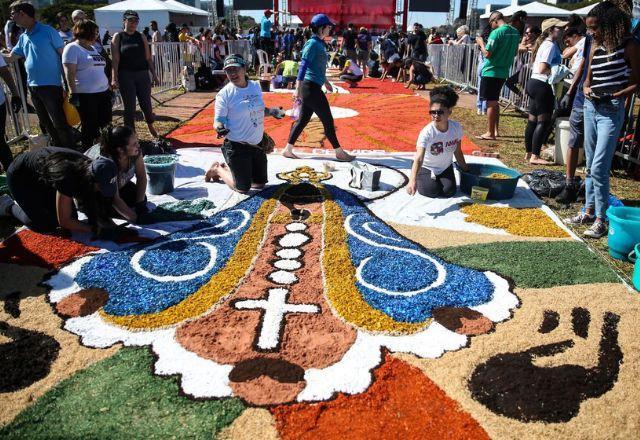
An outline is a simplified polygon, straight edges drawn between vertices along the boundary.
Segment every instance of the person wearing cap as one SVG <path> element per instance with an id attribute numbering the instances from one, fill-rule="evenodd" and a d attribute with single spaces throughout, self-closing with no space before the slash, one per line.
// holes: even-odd
<path id="1" fill-rule="evenodd" d="M 324 41 L 325 37 L 329 35 L 334 24 L 325 14 L 316 14 L 311 21 L 310 28 L 313 33 L 312 37 L 305 43 L 302 53 L 302 60 L 298 71 L 296 91 L 294 93 L 294 100 L 300 100 L 300 115 L 296 122 L 292 125 L 288 141 L 283 151 L 283 156 L 294 159 L 298 158 L 293 152 L 294 145 L 315 112 L 323 125 L 325 135 L 334 148 L 336 159 L 340 161 L 351 161 L 356 158 L 343 150 L 337 138 L 334 121 L 328 101 L 322 90 L 323 84 L 330 93 L 334 90 L 326 77 L 326 70 L 328 57 Z"/>
<path id="2" fill-rule="evenodd" d="M 94 232 L 98 229 L 113 227 L 113 222 L 108 214 L 111 201 L 117 192 L 117 166 L 111 161 L 93 161 L 79 152 L 69 149 L 53 147 L 45 147 L 32 151 L 27 151 L 16 158 L 7 171 L 7 182 L 13 199 L 7 195 L 0 196 L 0 216 L 12 216 L 32 229 L 41 232 L 50 232 L 60 227 L 68 231 L 85 232 Z M 88 217 L 88 223 L 82 222 L 78 218 L 74 200 L 82 207 L 82 212 Z"/>
<path id="3" fill-rule="evenodd" d="M 556 43 L 557 39 L 567 22 L 553 18 L 542 21 L 542 32 L 536 42 L 532 55 L 534 61 L 532 65 L 532 74 L 526 85 L 526 92 L 530 99 L 528 121 L 525 131 L 525 141 L 526 153 L 525 158 L 531 165 L 548 165 L 552 164 L 540 157 L 541 148 L 548 131 L 555 105 L 555 98 L 552 87 L 548 82 L 552 67 L 561 64 L 562 60 L 561 53 Z"/>
<path id="4" fill-rule="evenodd" d="M 500 110 L 499 103 L 500 94 L 508 76 L 520 42 L 520 34 L 517 29 L 507 23 L 502 13 L 494 10 L 489 17 L 489 24 L 492 29 L 487 42 L 481 50 L 486 59 L 482 69 L 479 91 L 480 98 L 487 103 L 487 109 L 488 131 L 477 137 L 482 140 L 495 140 L 497 136 Z"/>
<path id="5" fill-rule="evenodd" d="M 159 84 L 159 80 L 156 74 L 149 43 L 137 29 L 139 22 L 139 17 L 137 12 L 128 9 L 123 15 L 124 30 L 115 34 L 111 43 L 112 59 L 112 89 L 120 89 L 124 107 L 124 124 L 135 130 L 134 119 L 137 99 L 144 116 L 149 132 L 157 139 L 158 135 L 153 125 L 154 119 L 151 100 L 151 88 L 153 83 Z"/>
<path id="6" fill-rule="evenodd" d="M 77 9 L 73 11 L 71 15 L 71 19 L 74 24 L 80 21 L 85 20 L 87 19 L 87 15 L 84 11 L 80 9 Z"/>
<path id="7" fill-rule="evenodd" d="M 146 201 L 147 176 L 139 143 L 136 133 L 130 128 L 126 126 L 114 126 L 110 125 L 101 130 L 99 143 L 95 145 L 85 152 L 85 155 L 95 161 L 109 161 L 115 164 L 117 168 L 117 192 L 113 198 L 113 207 L 116 212 L 112 214 L 121 216 L 131 223 L 139 223 L 148 212 Z"/>
<path id="8" fill-rule="evenodd" d="M 11 16 L 18 26 L 24 29 L 11 53 L 10 60 L 24 59 L 28 83 L 33 105 L 36 111 L 41 129 L 49 135 L 56 146 L 71 148 L 75 147 L 72 132 L 67 122 L 63 109 L 64 95 L 62 85 L 62 69 L 61 56 L 64 46 L 63 40 L 55 29 L 36 20 L 34 6 L 28 3 L 15 2 L 10 5 Z"/>
<path id="9" fill-rule="evenodd" d="M 230 82 L 217 93 L 215 100 L 215 108 L 214 127 L 219 137 L 225 136 L 222 148 L 225 164 L 214 162 L 204 177 L 207 182 L 221 180 L 232 189 L 241 193 L 246 193 L 253 189 L 263 188 L 268 181 L 267 172 L 267 160 L 266 153 L 273 149 L 272 141 L 264 131 L 264 116 L 271 116 L 280 119 L 286 115 L 282 109 L 265 107 L 259 82 L 248 80 L 245 60 L 239 54 L 231 54 L 224 60 L 224 69 Z"/>
<path id="10" fill-rule="evenodd" d="M 261 20 L 260 25 L 260 48 L 266 52 L 271 57 L 273 54 L 273 48 L 271 31 L 273 24 L 270 20 L 270 17 L 274 14 L 270 9 L 264 10 L 264 15 Z"/>

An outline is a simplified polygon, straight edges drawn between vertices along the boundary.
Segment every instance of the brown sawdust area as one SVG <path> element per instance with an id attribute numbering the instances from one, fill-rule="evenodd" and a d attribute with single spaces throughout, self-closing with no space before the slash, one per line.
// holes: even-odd
<path id="1" fill-rule="evenodd" d="M 60 344 L 60 350 L 46 377 L 21 390 L 0 394 L 0 425 L 6 424 L 25 408 L 33 403 L 47 391 L 76 372 L 112 355 L 117 351 L 118 347 L 107 349 L 91 349 L 80 345 L 78 337 L 66 331 L 61 329 L 62 321 L 53 311 L 46 299 L 45 288 L 37 286 L 42 280 L 48 270 L 31 266 L 24 266 L 0 264 L 0 302 L 4 306 L 6 296 L 17 291 L 21 292 L 19 304 L 20 316 L 16 318 L 0 307 L 0 321 L 4 321 L 13 327 L 37 331 L 54 338 Z M 0 344 L 11 342 L 9 338 L 0 335 Z"/>
<path id="2" fill-rule="evenodd" d="M 413 226 L 389 222 L 388 225 L 395 229 L 399 233 L 407 238 L 420 244 L 428 249 L 432 249 L 475 244 L 484 244 L 498 242 L 521 242 L 574 241 L 570 238 L 554 238 L 488 234 L 460 231 L 454 231 L 431 227 Z"/>
<path id="3" fill-rule="evenodd" d="M 436 360 L 423 360 L 411 355 L 399 354 L 395 356 L 419 368 L 478 421 L 491 438 L 523 439 L 564 438 L 636 438 L 640 428 L 640 405 L 636 397 L 640 394 L 640 341 L 637 337 L 637 323 L 640 318 L 640 299 L 621 284 L 592 284 L 542 289 L 516 289 L 515 293 L 523 302 L 510 321 L 498 324 L 496 332 L 473 338 L 468 348 L 454 352 L 450 352 Z M 598 398 L 588 399 L 582 402 L 578 415 L 566 423 L 547 424 L 540 422 L 525 423 L 495 414 L 472 398 L 466 383 L 474 369 L 492 356 L 503 353 L 515 353 L 537 346 L 572 339 L 576 345 L 565 352 L 548 358 L 535 360 L 534 364 L 541 367 L 574 364 L 588 368 L 596 366 L 603 318 L 606 311 L 620 315 L 618 342 L 624 355 L 617 381 L 611 390 Z M 571 314 L 574 307 L 583 307 L 591 313 L 591 323 L 587 340 L 577 337 L 572 331 Z M 544 335 L 538 332 L 544 312 L 548 310 L 556 311 L 560 316 L 558 329 Z"/>
<path id="4" fill-rule="evenodd" d="M 217 435 L 217 439 L 222 440 L 254 440 L 258 439 L 265 440 L 276 440 L 281 438 L 276 429 L 274 418 L 268 410 L 260 408 L 248 408 L 229 426 L 225 428 Z"/>

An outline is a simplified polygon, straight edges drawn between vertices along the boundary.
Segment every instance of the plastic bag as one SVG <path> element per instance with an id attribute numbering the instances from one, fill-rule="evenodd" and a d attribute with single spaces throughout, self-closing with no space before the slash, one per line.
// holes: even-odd
<path id="1" fill-rule="evenodd" d="M 302 103 L 302 102 L 299 98 L 294 101 L 294 103 L 292 109 L 290 113 L 291 118 L 295 121 L 297 121 L 300 115 Z"/>
<path id="2" fill-rule="evenodd" d="M 544 170 L 540 169 L 525 174 L 522 178 L 529 186 L 532 191 L 539 197 L 556 197 L 564 188 L 567 179 L 563 173 L 558 171 Z"/>

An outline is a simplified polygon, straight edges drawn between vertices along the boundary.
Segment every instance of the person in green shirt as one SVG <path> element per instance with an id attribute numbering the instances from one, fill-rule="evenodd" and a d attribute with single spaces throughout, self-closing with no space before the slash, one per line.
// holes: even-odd
<path id="1" fill-rule="evenodd" d="M 481 48 L 486 59 L 485 64 L 482 70 L 479 91 L 480 98 L 487 101 L 488 131 L 478 137 L 484 140 L 495 140 L 498 132 L 499 108 L 499 99 L 501 90 L 508 76 L 520 42 L 520 32 L 506 22 L 502 13 L 495 11 L 490 15 L 489 23 L 493 29 L 485 46 Z"/>

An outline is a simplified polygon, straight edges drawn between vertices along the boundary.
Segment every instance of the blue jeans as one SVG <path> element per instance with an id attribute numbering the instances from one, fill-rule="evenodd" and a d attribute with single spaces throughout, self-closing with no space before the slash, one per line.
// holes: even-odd
<path id="1" fill-rule="evenodd" d="M 585 100 L 584 111 L 584 122 L 585 126 L 584 139 L 584 145 L 586 160 L 586 199 L 585 208 L 595 211 L 596 216 L 603 221 L 606 217 L 606 211 L 608 207 L 609 189 L 609 173 L 624 117 L 624 99 L 613 99 L 607 103 L 595 104 L 589 100 Z"/>
<path id="2" fill-rule="evenodd" d="M 478 89 L 477 100 L 476 105 L 478 110 L 480 110 L 486 114 L 487 108 L 487 101 L 480 99 L 480 94 L 479 90 L 480 86 L 482 69 L 483 69 L 485 62 L 485 57 L 480 57 L 477 68 L 477 81 Z"/>

